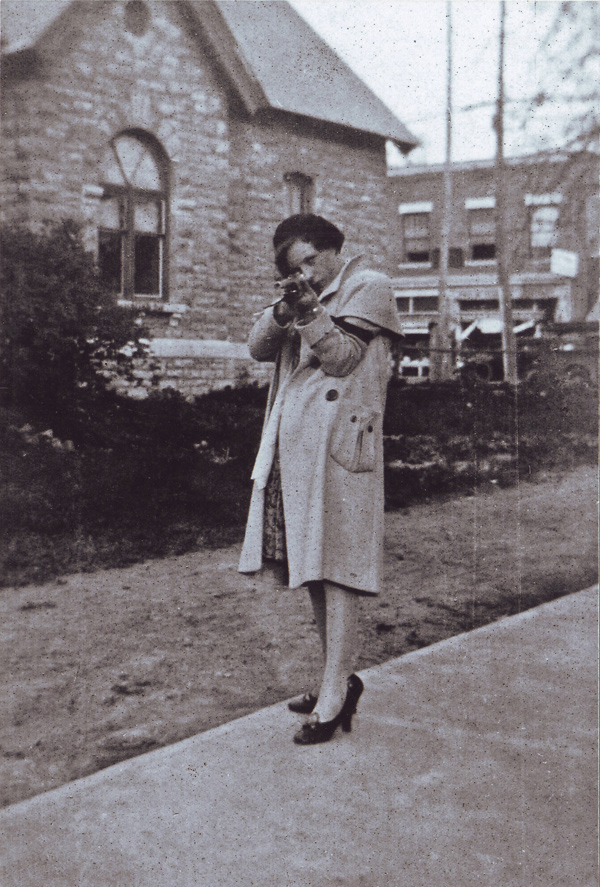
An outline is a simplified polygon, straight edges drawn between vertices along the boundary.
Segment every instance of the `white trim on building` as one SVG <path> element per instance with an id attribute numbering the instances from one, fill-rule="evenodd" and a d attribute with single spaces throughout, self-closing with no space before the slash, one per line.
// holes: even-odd
<path id="1" fill-rule="evenodd" d="M 419 201 L 421 202 L 401 203 L 398 208 L 399 215 L 423 213 L 433 212 L 433 201 Z"/>
<path id="2" fill-rule="evenodd" d="M 490 196 L 466 198 L 465 201 L 465 209 L 469 210 L 474 209 L 493 209 L 496 205 L 496 197 L 492 195 Z"/>
<path id="3" fill-rule="evenodd" d="M 563 197 L 562 193 L 554 192 L 555 193 L 537 194 L 527 193 L 524 197 L 526 206 L 541 206 L 554 205 L 562 203 Z"/>

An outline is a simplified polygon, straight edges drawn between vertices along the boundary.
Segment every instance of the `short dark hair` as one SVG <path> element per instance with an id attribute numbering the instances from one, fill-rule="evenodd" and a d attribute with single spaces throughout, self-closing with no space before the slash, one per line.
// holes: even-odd
<path id="1" fill-rule="evenodd" d="M 301 241 L 311 244 L 316 250 L 320 251 L 332 248 L 338 253 L 341 249 L 345 238 L 343 232 L 332 223 L 320 216 L 312 214 L 297 214 L 289 217 L 278 225 L 273 238 L 273 244 L 275 251 L 275 263 L 278 270 L 285 277 L 291 272 L 287 264 L 287 251 L 294 242 Z"/>

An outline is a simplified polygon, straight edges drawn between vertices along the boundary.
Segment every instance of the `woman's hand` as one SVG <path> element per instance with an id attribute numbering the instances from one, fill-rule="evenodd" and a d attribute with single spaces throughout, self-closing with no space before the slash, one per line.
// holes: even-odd
<path id="1" fill-rule="evenodd" d="M 318 299 L 316 294 L 308 282 L 304 282 L 304 291 L 301 295 L 296 304 L 296 312 L 298 320 L 303 321 L 307 319 L 307 316 L 314 312 L 318 309 L 319 305 Z"/>
<path id="2" fill-rule="evenodd" d="M 283 327 L 287 326 L 295 319 L 296 315 L 295 311 L 284 298 L 282 299 L 273 306 L 273 316 L 277 324 Z"/>
<path id="3" fill-rule="evenodd" d="M 284 326 L 293 321 L 303 321 L 312 313 L 317 309 L 319 305 L 317 296 L 307 280 L 302 279 L 298 281 L 298 285 L 288 290 L 280 301 L 274 306 L 273 313 L 275 320 L 279 325 Z"/>

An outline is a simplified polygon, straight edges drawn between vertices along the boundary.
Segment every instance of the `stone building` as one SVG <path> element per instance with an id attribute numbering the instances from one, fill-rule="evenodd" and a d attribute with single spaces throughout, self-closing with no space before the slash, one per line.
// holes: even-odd
<path id="1" fill-rule="evenodd" d="M 192 394 L 239 380 L 255 372 L 244 343 L 253 314 L 271 300 L 273 292 L 271 239 L 276 223 L 291 212 L 311 210 L 332 218 L 346 233 L 348 253 L 366 253 L 377 268 L 394 273 L 395 215 L 387 180 L 386 141 L 391 140 L 406 154 L 417 144 L 413 136 L 285 2 L 180 2 L 176 0 L 93 0 L 86 2 L 3 0 L 2 220 L 37 227 L 46 219 L 72 218 L 82 224 L 85 240 L 119 301 L 140 307 L 152 332 L 154 356 L 161 362 L 162 383 Z"/>
<path id="2" fill-rule="evenodd" d="M 545 330 L 584 323 L 598 299 L 598 156 L 588 153 L 535 156 L 508 160 L 505 174 L 508 260 L 514 321 L 518 336 L 542 335 Z M 491 357 L 500 347 L 501 326 L 496 257 L 495 181 L 493 160 L 453 164 L 452 171 L 452 195 L 448 287 L 453 349 L 458 360 L 460 350 L 475 342 L 491 356 L 488 363 L 497 378 L 502 359 Z M 399 370 L 404 377 L 419 379 L 427 376 L 430 368 L 429 341 L 439 315 L 439 264 L 443 192 L 443 166 L 406 166 L 394 171 L 389 181 L 396 212 L 395 230 L 397 241 L 395 284 L 397 303 L 408 343 L 415 348 L 405 354 Z"/>

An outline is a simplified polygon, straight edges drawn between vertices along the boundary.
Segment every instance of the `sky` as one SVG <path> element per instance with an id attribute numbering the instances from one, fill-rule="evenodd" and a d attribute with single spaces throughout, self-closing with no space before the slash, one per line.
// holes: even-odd
<path id="1" fill-rule="evenodd" d="M 442 163 L 446 154 L 446 85 L 447 3 L 443 0 L 290 0 L 291 4 L 407 126 L 423 144 L 410 154 L 409 163 Z M 452 159 L 456 161 L 492 158 L 496 148 L 496 137 L 491 125 L 498 85 L 499 3 L 494 0 L 451 0 L 451 21 L 453 65 Z M 506 114 L 505 153 L 513 156 L 530 152 L 540 146 L 531 132 L 524 133 L 518 124 L 526 116 L 527 100 L 536 94 L 543 53 L 540 49 L 540 40 L 557 5 L 556 0 L 507 0 L 505 53 L 505 94 L 510 101 Z M 472 105 L 479 107 L 467 111 L 462 109 Z M 397 155 L 394 162 L 405 162 Z"/>

